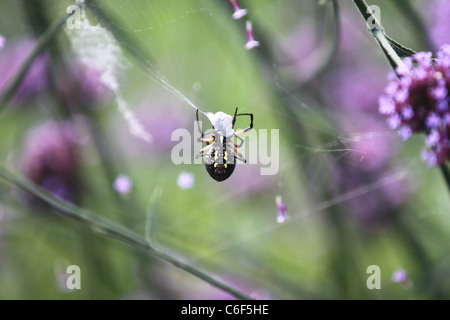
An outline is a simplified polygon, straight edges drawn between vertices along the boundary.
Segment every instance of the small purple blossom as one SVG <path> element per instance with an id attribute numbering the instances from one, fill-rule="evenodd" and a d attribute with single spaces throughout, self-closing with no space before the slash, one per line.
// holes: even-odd
<path id="1" fill-rule="evenodd" d="M 426 149 L 423 149 L 421 153 L 421 157 L 422 161 L 426 162 L 427 164 L 430 168 L 435 166 L 437 162 L 437 158 L 434 152 L 430 151 Z"/>
<path id="2" fill-rule="evenodd" d="M 430 52 L 418 52 L 415 56 L 415 58 L 419 65 L 423 66 L 425 68 L 430 68 L 432 63 L 431 64 L 432 53 Z"/>
<path id="3" fill-rule="evenodd" d="M 0 36 L 0 51 L 2 50 L 5 45 L 6 41 L 5 36 L 4 38 L 1 34 Z"/>
<path id="4" fill-rule="evenodd" d="M 432 88 L 430 91 L 430 95 L 435 99 L 439 101 L 441 101 L 445 99 L 448 93 L 448 92 L 445 86 L 445 82 L 444 85 L 439 85 L 435 88 Z"/>
<path id="5" fill-rule="evenodd" d="M 233 7 L 234 11 L 233 16 L 232 14 L 233 19 L 238 20 L 246 15 L 248 11 L 246 9 L 242 9 L 239 4 L 237 0 L 230 0 L 231 4 Z"/>
<path id="6" fill-rule="evenodd" d="M 385 91 L 386 94 L 392 96 L 397 92 L 398 88 L 398 84 L 395 82 L 388 82 L 390 83 L 386 86 Z"/>
<path id="7" fill-rule="evenodd" d="M 409 105 L 407 105 L 402 108 L 401 113 L 404 120 L 411 120 L 414 115 L 414 112 L 411 106 Z"/>
<path id="8" fill-rule="evenodd" d="M 404 59 L 402 64 L 398 65 L 396 68 L 396 73 L 401 76 L 409 76 L 411 72 L 411 70 L 413 66 L 412 59 L 408 57 Z"/>
<path id="9" fill-rule="evenodd" d="M 133 184 L 132 180 L 127 175 L 121 174 L 117 176 L 117 177 L 113 183 L 113 187 L 115 191 L 122 195 L 127 195 L 131 192 Z"/>
<path id="10" fill-rule="evenodd" d="M 439 112 L 446 112 L 444 111 L 448 110 L 448 103 L 447 99 L 443 99 L 445 100 L 441 100 L 437 103 L 436 107 Z"/>
<path id="11" fill-rule="evenodd" d="M 385 96 L 381 96 L 379 100 L 379 112 L 384 115 L 392 115 L 395 111 L 395 103 L 392 99 Z"/>
<path id="12" fill-rule="evenodd" d="M 435 113 L 430 113 L 426 120 L 426 124 L 427 128 L 436 128 L 440 126 L 442 119 Z"/>
<path id="13" fill-rule="evenodd" d="M 409 139 L 412 135 L 412 131 L 410 127 L 404 126 L 405 127 L 401 127 L 399 131 L 399 134 L 402 139 L 403 140 L 405 141 Z"/>
<path id="14" fill-rule="evenodd" d="M 400 128 L 400 134 L 403 139 L 407 139 L 413 133 L 425 133 L 426 137 L 425 141 L 431 150 L 422 157 L 428 164 L 438 165 L 450 160 L 450 125 L 445 121 L 450 115 L 450 111 L 448 106 L 450 85 L 450 45 L 443 45 L 437 53 L 438 60 L 433 61 L 431 52 L 420 52 L 411 57 L 405 58 L 402 64 L 395 68 L 399 78 L 390 76 L 385 90 L 385 94 L 379 98 L 379 113 L 388 116 L 387 122 L 390 128 L 395 129 Z"/>
<path id="15" fill-rule="evenodd" d="M 253 33 L 253 29 L 251 21 L 247 20 L 249 21 L 246 21 L 246 26 L 247 42 L 245 46 L 246 51 L 247 50 L 250 50 L 254 48 L 259 46 L 259 42 L 254 39 Z"/>
<path id="16" fill-rule="evenodd" d="M 437 130 L 433 130 L 427 135 L 426 140 L 426 144 L 431 147 L 432 147 L 436 146 L 439 142 L 440 138 L 440 135 L 438 131 Z"/>
<path id="17" fill-rule="evenodd" d="M 287 215 L 286 217 L 287 210 L 286 206 L 282 200 L 282 196 L 278 195 L 276 197 L 276 203 L 278 211 L 277 219 L 277 223 L 282 224 L 280 223 L 284 223 L 287 219 Z"/>
<path id="18" fill-rule="evenodd" d="M 183 171 L 183 172 L 180 173 L 177 179 L 177 184 L 181 189 L 185 190 L 193 188 L 195 181 L 195 177 L 193 173 Z"/>
<path id="19" fill-rule="evenodd" d="M 450 68 L 450 44 L 443 44 L 445 45 L 441 46 L 441 50 L 438 52 L 437 57 L 443 67 L 448 68 Z"/>
<path id="20" fill-rule="evenodd" d="M 450 126 L 450 113 L 447 113 L 444 117 L 444 123 L 448 126 Z"/>
<path id="21" fill-rule="evenodd" d="M 411 282 L 406 271 L 403 269 L 398 269 L 392 274 L 391 279 L 391 281 L 395 283 L 400 283 L 404 285 L 405 287 L 409 287 L 411 284 Z"/>
<path id="22" fill-rule="evenodd" d="M 403 88 L 394 93 L 394 98 L 397 103 L 401 103 L 405 102 L 408 97 L 408 95 L 409 93 L 407 88 Z"/>
<path id="23" fill-rule="evenodd" d="M 391 278 L 392 282 L 398 283 L 402 283 L 406 281 L 408 278 L 406 271 L 402 269 L 398 269 L 393 273 Z"/>
<path id="24" fill-rule="evenodd" d="M 388 124 L 390 128 L 395 130 L 396 129 L 401 125 L 401 118 L 398 114 L 394 114 L 388 118 Z"/>

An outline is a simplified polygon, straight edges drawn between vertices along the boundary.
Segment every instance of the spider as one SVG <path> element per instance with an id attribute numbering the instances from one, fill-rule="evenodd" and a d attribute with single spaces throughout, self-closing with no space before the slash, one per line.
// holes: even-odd
<path id="1" fill-rule="evenodd" d="M 205 155 L 205 166 L 207 171 L 212 178 L 219 182 L 223 181 L 230 177 L 235 168 L 235 160 L 238 159 L 245 163 L 247 161 L 237 149 L 242 146 L 244 140 L 238 136 L 249 131 L 253 128 L 253 114 L 249 113 L 244 113 L 238 114 L 238 108 L 235 109 L 234 117 L 223 112 L 218 112 L 214 114 L 209 112 L 205 113 L 211 122 L 214 130 L 209 138 L 205 140 L 203 131 L 200 128 L 198 115 L 199 110 L 196 111 L 196 117 L 198 128 L 201 133 L 201 141 L 208 144 L 196 154 L 196 158 Z M 248 128 L 237 131 L 233 130 L 237 116 L 250 116 L 250 124 Z M 237 137 L 240 141 L 240 145 L 230 139 Z"/>

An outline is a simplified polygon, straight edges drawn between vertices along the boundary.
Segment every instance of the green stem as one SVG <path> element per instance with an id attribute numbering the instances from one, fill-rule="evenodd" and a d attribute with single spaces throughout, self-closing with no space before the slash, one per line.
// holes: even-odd
<path id="1" fill-rule="evenodd" d="M 102 234 L 109 236 L 143 250 L 150 255 L 163 260 L 193 275 L 218 288 L 223 290 L 240 299 L 252 299 L 250 296 L 236 289 L 213 277 L 196 267 L 180 260 L 167 253 L 154 249 L 144 237 L 125 227 L 102 217 L 89 211 L 59 199 L 53 196 L 48 192 L 29 181 L 21 178 L 10 172 L 2 166 L 0 166 L 0 177 L 12 184 L 17 186 L 51 205 L 63 211 L 65 215 L 75 219 L 89 226 L 94 230 Z"/>
<path id="2" fill-rule="evenodd" d="M 72 13 L 67 13 L 59 20 L 53 23 L 41 37 L 40 37 L 31 53 L 27 57 L 19 70 L 7 87 L 4 93 L 0 98 L 0 110 L 6 106 L 14 96 L 15 93 L 19 87 L 27 73 L 32 64 L 41 53 L 48 48 L 49 44 L 53 41 L 56 35 L 65 24 L 68 18 L 74 14 Z"/>
<path id="3" fill-rule="evenodd" d="M 448 167 L 444 162 L 440 167 L 441 171 L 447 186 L 450 192 L 450 171 Z"/>
<path id="4" fill-rule="evenodd" d="M 380 22 L 377 18 L 372 12 L 367 3 L 363 0 L 352 0 L 357 7 L 366 22 L 370 20 L 372 24 L 372 28 L 370 30 L 372 34 L 377 41 L 394 70 L 397 69 L 395 68 L 403 62 L 397 53 L 391 45 L 389 39 L 386 35 L 383 27 Z"/>
<path id="5" fill-rule="evenodd" d="M 332 28 L 333 32 L 333 37 L 329 46 L 328 50 L 316 72 L 303 82 L 300 86 L 304 86 L 306 85 L 315 79 L 324 74 L 332 67 L 338 53 L 339 49 L 341 29 L 340 22 L 340 12 L 339 5 L 337 0 L 330 0 L 331 5 L 333 14 L 333 24 Z M 322 43 L 326 44 L 327 43 L 326 39 L 323 39 Z"/>

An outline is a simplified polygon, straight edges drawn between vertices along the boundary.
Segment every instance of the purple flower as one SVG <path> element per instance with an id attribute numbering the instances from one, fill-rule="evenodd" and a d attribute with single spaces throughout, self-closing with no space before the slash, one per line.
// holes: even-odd
<path id="1" fill-rule="evenodd" d="M 58 73 L 56 77 L 59 77 L 57 84 L 61 92 L 67 106 L 74 110 L 80 110 L 81 106 L 86 107 L 90 107 L 97 103 L 104 101 L 111 96 L 111 91 L 105 86 L 101 80 L 101 74 L 95 69 L 93 69 L 86 65 L 73 59 L 67 62 L 68 69 Z"/>
<path id="2" fill-rule="evenodd" d="M 411 284 L 411 282 L 408 276 L 408 275 L 404 269 L 398 269 L 392 274 L 391 279 L 391 281 L 395 283 L 400 283 L 404 285 L 405 287 L 409 287 Z"/>
<path id="3" fill-rule="evenodd" d="M 428 166 L 430 168 L 435 166 L 437 162 L 437 158 L 436 154 L 432 151 L 425 149 L 423 149 L 421 153 L 421 157 L 422 161 L 426 162 Z"/>
<path id="4" fill-rule="evenodd" d="M 286 217 L 287 210 L 286 206 L 282 200 L 282 196 L 278 195 L 276 197 L 276 203 L 278 211 L 277 219 L 277 223 L 282 224 L 280 223 L 284 223 L 287 219 L 287 215 Z"/>
<path id="5" fill-rule="evenodd" d="M 236 0 L 230 0 L 231 3 L 233 7 L 234 11 L 233 16 L 232 14 L 233 19 L 237 20 L 243 17 L 247 14 L 248 11 L 246 9 L 242 9 L 239 5 L 238 1 Z"/>
<path id="6" fill-rule="evenodd" d="M 403 140 L 405 141 L 409 139 L 412 135 L 412 131 L 410 127 L 404 126 L 405 127 L 401 127 L 399 131 L 399 134 L 402 139 Z"/>
<path id="7" fill-rule="evenodd" d="M 450 44 L 445 44 L 441 46 L 441 50 L 438 52 L 437 57 L 443 67 L 450 68 Z"/>
<path id="8" fill-rule="evenodd" d="M 405 120 L 411 120 L 414 115 L 414 112 L 411 106 L 410 105 L 406 105 L 402 110 L 401 112 L 402 114 L 402 118 Z"/>
<path id="9" fill-rule="evenodd" d="M 432 113 L 428 114 L 430 115 L 426 118 L 426 127 L 430 129 L 439 127 L 441 123 L 442 119 L 437 114 L 432 112 Z"/>
<path id="10" fill-rule="evenodd" d="M 379 100 L 379 112 L 384 115 L 392 115 L 395 111 L 395 103 L 393 99 L 383 96 L 381 96 Z"/>
<path id="11" fill-rule="evenodd" d="M 6 41 L 6 39 L 2 36 L 0 34 L 0 51 L 2 50 L 5 45 Z"/>
<path id="12" fill-rule="evenodd" d="M 400 127 L 402 139 L 408 137 L 413 133 L 426 133 L 426 144 L 431 147 L 432 153 L 423 159 L 429 164 L 434 163 L 439 165 L 446 161 L 450 160 L 450 127 L 445 120 L 450 114 L 448 106 L 450 83 L 450 46 L 442 46 L 437 55 L 439 59 L 433 63 L 431 52 L 420 52 L 411 57 L 405 58 L 400 66 L 396 70 L 400 78 L 390 77 L 383 96 L 379 100 L 379 113 L 389 116 L 387 120 L 389 125 L 393 129 Z M 416 65 L 412 64 L 415 59 Z"/>
<path id="13" fill-rule="evenodd" d="M 391 129 L 397 129 L 401 124 L 401 118 L 398 114 L 394 114 L 388 118 L 388 124 Z"/>
<path id="14" fill-rule="evenodd" d="M 254 48 L 259 46 L 259 42 L 254 39 L 253 33 L 253 29 L 251 21 L 246 21 L 246 26 L 247 42 L 245 45 L 245 49 L 248 50 L 250 50 Z"/>
<path id="15" fill-rule="evenodd" d="M 438 131 L 437 130 L 433 130 L 427 135 L 426 140 L 426 144 L 431 147 L 432 147 L 436 146 L 439 142 L 440 138 L 440 135 Z"/>
<path id="16" fill-rule="evenodd" d="M 398 269 L 393 273 L 391 278 L 392 282 L 401 283 L 405 282 L 408 278 L 407 273 L 402 269 Z"/>
<path id="17" fill-rule="evenodd" d="M 122 195 L 127 195 L 131 192 L 133 184 L 132 180 L 126 175 L 122 174 L 119 174 L 113 183 L 113 187 L 115 191 Z"/>
<path id="18" fill-rule="evenodd" d="M 184 171 L 180 173 L 177 179 L 177 184 L 180 188 L 184 190 L 193 188 L 195 181 L 195 175 L 189 172 L 184 172 Z"/>
<path id="19" fill-rule="evenodd" d="M 0 94 L 2 94 L 12 79 L 16 74 L 35 45 L 35 41 L 27 39 L 14 42 L 10 40 L 0 54 Z M 24 78 L 16 93 L 16 98 L 25 99 L 43 90 L 48 84 L 49 65 L 48 56 L 44 54 L 37 58 L 28 70 L 28 72 Z"/>
<path id="20" fill-rule="evenodd" d="M 67 122 L 58 122 L 50 121 L 29 131 L 26 137 L 23 150 L 20 161 L 22 171 L 26 177 L 38 185 L 46 189 L 58 197 L 71 202 L 76 202 L 78 190 L 77 187 L 79 162 L 78 164 L 78 158 L 77 145 L 72 124 Z"/>

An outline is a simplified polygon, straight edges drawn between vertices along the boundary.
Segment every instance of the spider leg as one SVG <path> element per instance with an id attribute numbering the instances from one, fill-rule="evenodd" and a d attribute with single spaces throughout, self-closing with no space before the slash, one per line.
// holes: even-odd
<path id="1" fill-rule="evenodd" d="M 235 122 L 236 120 L 238 109 L 238 107 L 236 107 L 235 113 L 233 117 L 232 126 L 234 127 Z"/>
<path id="2" fill-rule="evenodd" d="M 249 116 L 250 118 L 250 124 L 248 128 L 241 130 L 237 132 L 235 132 L 235 135 L 237 135 L 250 131 L 253 127 L 253 114 L 251 113 L 245 113 L 237 114 L 237 107 L 236 110 L 233 120 L 233 127 L 236 120 L 236 117 L 241 116 Z"/>
<path id="3" fill-rule="evenodd" d="M 244 142 L 244 140 L 240 137 L 235 134 L 237 133 L 234 133 L 234 136 L 238 139 L 240 143 L 238 144 L 234 142 L 233 141 L 233 145 L 237 148 L 243 147 L 242 146 Z"/>
<path id="4" fill-rule="evenodd" d="M 247 161 L 242 154 L 238 151 L 236 147 L 233 146 L 232 149 L 233 150 L 235 154 L 237 159 L 241 160 L 242 162 L 246 163 Z"/>
<path id="5" fill-rule="evenodd" d="M 195 157 L 198 158 L 201 156 L 203 156 L 204 153 L 210 149 L 213 145 L 211 142 L 210 144 L 209 144 L 198 152 Z"/>
<path id="6" fill-rule="evenodd" d="M 202 137 L 197 140 L 203 142 L 204 133 L 200 127 L 199 120 L 199 109 L 197 109 L 196 112 L 196 119 L 198 131 L 200 132 L 201 136 Z"/>
<path id="7" fill-rule="evenodd" d="M 213 143 L 214 141 L 215 140 L 213 135 L 210 135 L 212 136 L 208 139 L 205 139 L 203 138 L 202 137 L 201 142 L 205 142 L 209 144 L 208 145 Z"/>

